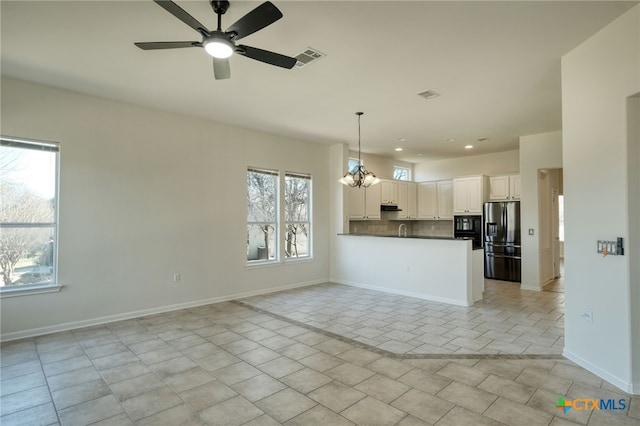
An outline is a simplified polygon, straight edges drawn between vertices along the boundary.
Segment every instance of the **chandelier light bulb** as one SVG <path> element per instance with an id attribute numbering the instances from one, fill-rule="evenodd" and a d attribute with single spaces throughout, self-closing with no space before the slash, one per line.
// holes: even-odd
<path id="1" fill-rule="evenodd" d="M 346 186 L 355 187 L 368 187 L 376 184 L 380 182 L 380 179 L 376 177 L 373 173 L 366 170 L 361 160 L 361 142 L 360 119 L 363 114 L 362 112 L 356 112 L 358 119 L 358 165 L 351 170 L 348 170 L 346 174 L 338 181 Z"/>

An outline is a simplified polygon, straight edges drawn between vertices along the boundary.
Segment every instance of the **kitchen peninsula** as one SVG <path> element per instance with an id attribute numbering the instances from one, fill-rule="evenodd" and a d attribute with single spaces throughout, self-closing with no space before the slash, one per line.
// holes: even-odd
<path id="1" fill-rule="evenodd" d="M 407 237 L 352 234 L 339 234 L 336 243 L 337 262 L 332 273 L 332 281 L 339 283 L 434 301 L 463 306 L 469 306 L 481 299 L 484 285 L 483 250 L 473 250 L 471 240 L 457 239 L 450 237 Z"/>

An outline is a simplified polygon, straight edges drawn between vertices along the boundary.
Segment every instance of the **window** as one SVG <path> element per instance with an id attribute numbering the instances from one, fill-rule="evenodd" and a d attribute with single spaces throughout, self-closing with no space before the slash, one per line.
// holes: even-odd
<path id="1" fill-rule="evenodd" d="M 410 169 L 397 166 L 394 166 L 393 171 L 393 176 L 395 180 L 401 180 L 406 181 L 410 180 L 411 176 L 410 175 Z"/>
<path id="2" fill-rule="evenodd" d="M 311 190 L 312 180 L 310 174 L 287 172 L 283 176 L 275 170 L 248 168 L 247 173 L 247 264 L 273 263 L 280 260 L 282 252 L 285 260 L 311 258 Z M 284 188 L 283 195 L 279 191 L 280 186 Z"/>
<path id="3" fill-rule="evenodd" d="M 57 224 L 58 196 L 57 192 L 58 160 L 59 144 L 0 137 L 0 231 L 0 265 L 2 276 L 0 287 L 3 291 L 11 289 L 26 289 L 45 286 L 56 286 L 57 264 Z"/>
<path id="4" fill-rule="evenodd" d="M 310 219 L 311 175 L 291 173 L 287 172 L 285 175 L 285 247 L 284 251 L 286 258 L 302 258 L 310 256 Z"/>
<path id="5" fill-rule="evenodd" d="M 278 260 L 278 190 L 279 176 L 277 171 L 249 168 L 247 172 L 247 260 L 250 263 Z"/>
<path id="6" fill-rule="evenodd" d="M 558 199 L 559 221 L 559 241 L 564 241 L 564 196 L 559 194 Z"/>
<path id="7" fill-rule="evenodd" d="M 349 158 L 348 161 L 348 169 L 349 171 L 353 171 L 355 167 L 356 167 L 360 164 L 359 163 L 358 159 L 354 158 Z"/>

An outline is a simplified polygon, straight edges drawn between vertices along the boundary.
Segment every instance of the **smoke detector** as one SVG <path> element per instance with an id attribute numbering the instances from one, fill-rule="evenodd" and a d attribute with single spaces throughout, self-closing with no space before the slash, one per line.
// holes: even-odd
<path id="1" fill-rule="evenodd" d="M 305 50 L 299 54 L 294 57 L 298 60 L 294 67 L 302 68 L 326 56 L 325 54 L 313 48 L 310 47 Z"/>

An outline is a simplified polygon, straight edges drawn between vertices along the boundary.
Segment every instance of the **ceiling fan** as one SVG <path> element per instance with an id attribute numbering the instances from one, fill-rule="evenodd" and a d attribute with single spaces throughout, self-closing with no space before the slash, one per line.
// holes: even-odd
<path id="1" fill-rule="evenodd" d="M 259 61 L 284 68 L 291 69 L 298 62 L 295 58 L 249 46 L 236 44 L 236 41 L 262 29 L 280 19 L 283 15 L 277 7 L 267 0 L 238 20 L 225 31 L 221 29 L 222 15 L 229 9 L 229 1 L 210 1 L 211 6 L 217 15 L 217 27 L 216 31 L 211 31 L 179 6 L 170 0 L 152 0 L 180 20 L 198 32 L 202 37 L 202 41 L 145 42 L 137 42 L 133 44 L 144 50 L 171 49 L 178 48 L 203 47 L 213 58 L 213 66 L 215 79 L 230 79 L 230 67 L 228 58 L 234 53 Z"/>

